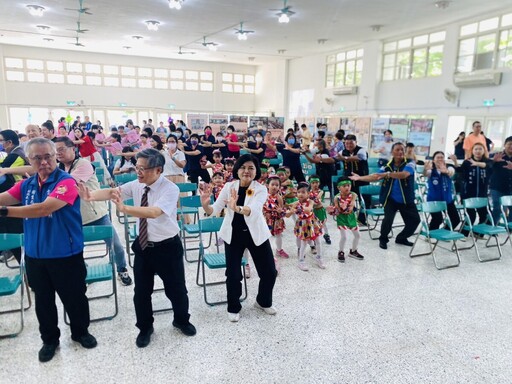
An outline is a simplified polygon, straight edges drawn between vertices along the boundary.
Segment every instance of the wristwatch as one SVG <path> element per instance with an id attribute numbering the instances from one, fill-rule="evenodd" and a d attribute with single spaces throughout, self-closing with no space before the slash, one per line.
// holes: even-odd
<path id="1" fill-rule="evenodd" d="M 2 206 L 0 209 L 0 217 L 7 217 L 8 213 L 8 208 L 6 206 Z"/>

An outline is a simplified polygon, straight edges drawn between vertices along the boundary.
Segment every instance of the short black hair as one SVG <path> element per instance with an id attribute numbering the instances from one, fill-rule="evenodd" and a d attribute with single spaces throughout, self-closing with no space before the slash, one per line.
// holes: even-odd
<path id="1" fill-rule="evenodd" d="M 512 136 L 510 136 L 505 139 L 505 144 L 509 142 L 512 142 Z"/>
<path id="2" fill-rule="evenodd" d="M 309 183 L 305 182 L 306 181 L 302 181 L 298 183 L 297 190 L 304 188 L 306 188 L 309 192 L 310 187 Z"/>
<path id="3" fill-rule="evenodd" d="M 46 128 L 50 131 L 53 132 L 55 131 L 54 126 L 51 120 L 48 120 L 41 124 L 41 127 L 45 127 Z"/>
<path id="4" fill-rule="evenodd" d="M 151 138 L 152 139 L 156 142 L 157 142 L 157 147 L 156 145 L 157 150 L 162 150 L 163 148 L 163 144 L 162 140 L 159 135 L 152 135 Z"/>
<path id="5" fill-rule="evenodd" d="M 251 154 L 245 154 L 240 156 L 237 160 L 234 165 L 233 172 L 233 178 L 238 180 L 238 171 L 242 165 L 248 162 L 252 162 L 255 166 L 256 170 L 256 174 L 254 180 L 257 180 L 261 178 L 261 171 L 258 158 Z"/>
<path id="6" fill-rule="evenodd" d="M 393 143 L 393 144 L 391 148 L 392 151 L 396 146 L 400 145 L 405 147 L 405 145 L 401 142 L 397 142 Z"/>
<path id="7" fill-rule="evenodd" d="M 55 139 L 55 143 L 63 143 L 66 147 L 70 147 L 70 148 L 75 146 L 72 140 L 67 136 L 60 136 L 62 137 L 58 137 Z"/>
<path id="8" fill-rule="evenodd" d="M 212 179 L 216 176 L 220 176 L 224 178 L 224 174 L 221 172 L 214 172 L 212 175 Z"/>
<path id="9" fill-rule="evenodd" d="M 357 142 L 357 139 L 355 135 L 353 134 L 349 134 L 343 139 L 348 140 L 352 140 Z"/>
<path id="10" fill-rule="evenodd" d="M 19 138 L 17 133 L 13 130 L 2 130 L 4 131 L 0 131 L 0 136 L 1 134 L 5 141 L 11 141 L 14 146 L 17 147 L 19 144 Z"/>

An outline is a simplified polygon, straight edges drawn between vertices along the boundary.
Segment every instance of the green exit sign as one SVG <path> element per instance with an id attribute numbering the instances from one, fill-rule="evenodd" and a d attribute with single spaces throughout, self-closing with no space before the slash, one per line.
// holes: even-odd
<path id="1" fill-rule="evenodd" d="M 495 104 L 495 99 L 486 99 L 484 100 L 483 101 L 483 105 L 487 107 L 493 107 Z"/>
<path id="2" fill-rule="evenodd" d="M 175 104 L 168 104 L 168 108 L 172 110 L 174 110 L 176 108 Z"/>
<path id="3" fill-rule="evenodd" d="M 128 104 L 124 102 L 120 102 L 118 103 L 119 107 L 126 107 L 127 105 Z"/>
<path id="4" fill-rule="evenodd" d="M 76 102 L 74 101 L 66 101 L 66 104 L 69 106 L 76 106 Z"/>

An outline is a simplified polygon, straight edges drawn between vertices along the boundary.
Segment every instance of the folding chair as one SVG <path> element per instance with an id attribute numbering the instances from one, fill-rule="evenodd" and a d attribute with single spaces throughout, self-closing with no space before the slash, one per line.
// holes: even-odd
<path id="1" fill-rule="evenodd" d="M 374 168 L 378 167 L 378 163 L 379 159 L 375 157 L 371 157 L 367 159 L 368 165 L 370 167 Z"/>
<path id="2" fill-rule="evenodd" d="M 188 251 L 205 249 L 205 248 L 209 248 L 212 244 L 213 235 L 215 234 L 216 246 L 217 252 L 219 252 L 218 231 L 220 231 L 224 217 L 211 217 L 204 219 L 200 220 L 196 223 L 192 224 L 183 224 L 183 241 L 185 256 L 185 260 L 190 263 L 197 262 L 199 261 L 199 257 L 197 260 L 192 260 L 188 258 Z M 186 234 L 192 235 L 196 235 L 199 240 L 199 246 L 196 248 L 187 248 L 187 238 L 190 239 L 190 236 L 187 237 Z M 209 239 L 208 246 L 204 247 L 202 241 L 202 234 L 209 234 Z"/>
<path id="3" fill-rule="evenodd" d="M 133 181 L 137 179 L 137 177 L 136 173 L 122 173 L 124 174 L 115 175 L 114 178 L 115 181 L 118 186 Z"/>
<path id="4" fill-rule="evenodd" d="M 432 255 L 435 267 L 439 270 L 456 267 L 460 266 L 460 256 L 456 241 L 464 239 L 464 235 L 459 232 L 454 231 L 447 212 L 447 205 L 445 201 L 435 201 L 431 202 L 426 202 L 422 203 L 422 207 L 420 215 L 422 217 L 420 230 L 416 237 L 415 241 L 408 255 L 412 258 L 421 256 Z M 443 242 L 452 242 L 452 248 L 448 249 L 440 246 L 438 246 L 451 252 L 455 251 L 457 262 L 453 264 L 449 264 L 442 266 L 438 264 L 435 253 L 435 250 L 440 241 Z M 439 213 L 443 214 L 444 222 L 448 225 L 448 229 L 443 229 L 429 230 L 427 215 L 432 214 L 433 213 Z M 424 236 L 429 246 L 430 251 L 425 253 L 414 253 L 419 237 Z M 434 244 L 431 240 L 435 240 Z"/>
<path id="5" fill-rule="evenodd" d="M 85 245 L 84 252 L 85 255 L 86 248 L 91 243 L 111 239 L 111 245 L 108 252 L 108 258 L 107 262 L 91 264 L 86 264 L 87 271 L 86 284 L 89 285 L 99 282 L 106 282 L 111 281 L 112 285 L 112 289 L 109 293 L 88 297 L 89 302 L 97 299 L 114 297 L 114 302 L 115 306 L 113 314 L 97 318 L 94 318 L 90 320 L 92 322 L 104 320 L 112 320 L 118 313 L 118 303 L 116 278 L 112 253 L 113 253 L 113 234 L 114 228 L 111 226 L 89 226 L 83 227 L 84 243 L 90 243 Z M 64 322 L 69 325 L 66 313 L 64 309 Z"/>
<path id="6" fill-rule="evenodd" d="M 272 167 L 277 167 L 281 166 L 283 159 L 282 155 L 279 151 L 276 158 L 270 159 L 270 161 L 269 162 Z"/>
<path id="7" fill-rule="evenodd" d="M 498 235 L 504 233 L 508 234 L 507 230 L 503 227 L 497 226 L 495 225 L 491 215 L 487 198 L 483 197 L 479 197 L 477 198 L 469 198 L 463 200 L 465 219 L 465 225 L 463 225 L 463 229 L 468 231 L 472 240 L 472 245 L 469 247 L 460 249 L 470 249 L 474 247 L 478 260 L 482 262 L 492 261 L 501 259 L 502 255 L 501 244 L 500 246 Z M 476 234 L 482 237 L 489 236 L 484 246 L 489 247 L 489 242 L 491 238 L 494 238 L 499 252 L 499 257 L 487 259 L 482 259 L 477 245 L 477 239 L 474 234 Z M 487 219 L 486 223 L 482 223 L 475 225 L 472 224 L 468 213 L 468 209 L 477 209 L 480 208 L 485 208 L 487 211 Z M 491 224 L 487 224 L 488 221 Z"/>
<path id="8" fill-rule="evenodd" d="M 195 195 L 193 196 L 188 196 L 180 197 L 179 201 L 180 205 L 178 208 L 178 215 L 181 216 L 188 214 L 194 215 L 194 222 L 199 219 L 199 209 L 201 205 L 200 195 Z"/>
<path id="9" fill-rule="evenodd" d="M 195 192 L 196 191 L 198 187 L 196 183 L 176 183 L 176 187 L 177 185 L 181 194 L 182 193 Z"/>
<path id="10" fill-rule="evenodd" d="M 203 288 L 204 298 L 206 304 L 213 306 L 227 303 L 227 300 L 223 300 L 211 302 L 208 299 L 207 286 L 225 285 L 226 283 L 225 279 L 217 281 L 209 282 L 206 281 L 206 267 L 211 270 L 226 269 L 226 259 L 224 253 L 205 254 L 202 240 L 202 236 L 200 236 L 199 245 L 199 254 L 196 278 L 196 284 Z M 242 257 L 241 270 L 243 278 L 244 291 L 244 295 L 240 300 L 240 302 L 244 301 L 247 297 L 248 293 L 247 286 L 247 281 L 245 271 L 246 260 Z M 203 233 L 204 226 L 202 225 L 205 220 L 200 220 L 198 224 L 200 233 Z M 201 282 L 199 281 L 200 277 L 200 273 L 202 277 Z M 219 252 L 218 248 L 216 252 Z"/>
<path id="11" fill-rule="evenodd" d="M 511 234 L 512 228 L 512 220 L 509 220 L 510 217 L 512 217 L 512 195 L 507 195 L 509 196 L 503 196 L 500 198 L 502 218 L 503 220 L 503 224 L 506 230 L 508 235 L 506 240 L 501 244 L 502 246 L 508 241 L 510 241 L 511 246 L 512 244 Z M 508 210 L 508 214 L 507 216 L 506 210 Z"/>
<path id="12" fill-rule="evenodd" d="M 380 207 L 372 208 L 367 208 L 364 199 L 364 195 L 368 195 L 372 196 L 379 195 L 381 187 L 380 185 L 365 185 L 359 187 L 360 201 L 361 211 L 365 216 L 366 221 L 367 225 L 366 228 L 362 227 L 360 229 L 361 232 L 368 231 L 371 239 L 374 240 L 379 238 L 372 235 L 372 231 L 375 231 L 380 232 L 376 229 L 379 222 L 384 216 L 384 208 Z M 369 219 L 371 218 L 374 222 L 373 226 L 371 225 Z"/>
<path id="13" fill-rule="evenodd" d="M 0 339 L 2 338 L 15 337 L 22 332 L 24 325 L 24 311 L 29 309 L 32 306 L 30 292 L 26 279 L 25 270 L 25 262 L 24 253 L 22 247 L 22 255 L 18 273 L 14 275 L 0 277 L 0 297 L 15 295 L 20 287 L 20 298 L 19 307 L 15 309 L 5 309 L 0 312 L 0 314 L 20 313 L 20 324 L 16 331 L 9 333 L 0 335 Z M 0 251 L 8 250 L 23 246 L 23 234 L 0 234 Z M 27 289 L 28 307 L 24 306 L 25 287 Z M 5 308 L 5 304 L 3 304 L 1 308 Z"/>

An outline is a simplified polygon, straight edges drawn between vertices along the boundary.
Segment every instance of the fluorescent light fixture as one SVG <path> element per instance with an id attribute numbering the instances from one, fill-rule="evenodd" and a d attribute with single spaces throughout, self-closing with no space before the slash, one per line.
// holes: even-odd
<path id="1" fill-rule="evenodd" d="M 182 8 L 182 4 L 183 0 L 169 0 L 169 8 L 172 9 L 180 10 Z"/>
<path id="2" fill-rule="evenodd" d="M 243 32 L 238 32 L 237 34 L 238 40 L 242 41 L 247 40 L 248 36 L 247 38 L 247 33 Z"/>
<path id="3" fill-rule="evenodd" d="M 285 13 L 281 13 L 278 20 L 280 24 L 281 23 L 288 23 L 290 21 L 289 16 Z"/>
<path id="4" fill-rule="evenodd" d="M 29 11 L 30 14 L 34 16 L 37 16 L 42 17 L 45 10 L 45 8 L 41 6 L 37 5 L 28 5 L 26 6 Z"/>
<path id="5" fill-rule="evenodd" d="M 42 32 L 48 32 L 50 29 L 50 27 L 45 25 L 36 25 L 36 28 L 40 30 Z"/>
<path id="6" fill-rule="evenodd" d="M 208 49 L 211 51 L 217 51 L 217 45 L 214 43 L 209 43 L 208 45 Z"/>
<path id="7" fill-rule="evenodd" d="M 160 23 L 159 21 L 153 20 L 147 20 L 149 21 L 145 21 L 145 23 L 147 26 L 148 30 L 153 31 L 158 31 L 158 30 Z"/>

